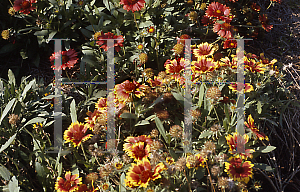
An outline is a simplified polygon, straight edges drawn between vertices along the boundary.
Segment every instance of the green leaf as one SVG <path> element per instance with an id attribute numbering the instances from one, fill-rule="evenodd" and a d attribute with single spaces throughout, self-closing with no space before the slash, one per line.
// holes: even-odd
<path id="1" fill-rule="evenodd" d="M 45 41 L 48 43 L 52 40 L 55 35 L 56 35 L 57 31 L 52 31 L 49 35 L 48 39 Z"/>
<path id="2" fill-rule="evenodd" d="M 37 162 L 35 162 L 35 169 L 37 173 L 38 176 L 42 178 L 44 178 L 46 175 L 46 173 L 43 166 L 42 167 L 41 163 Z"/>
<path id="3" fill-rule="evenodd" d="M 13 176 L 8 185 L 9 191 L 10 192 L 19 192 L 20 188 L 19 186 L 18 188 L 18 181 L 15 176 Z"/>
<path id="4" fill-rule="evenodd" d="M 172 92 L 171 92 L 175 99 L 179 101 L 183 106 L 184 104 L 184 98 L 180 93 Z"/>
<path id="5" fill-rule="evenodd" d="M 40 117 L 36 117 L 32 119 L 27 122 L 21 129 L 27 126 L 28 125 L 36 123 L 40 123 L 46 120 L 46 119 Z"/>
<path id="6" fill-rule="evenodd" d="M 129 119 L 137 119 L 137 116 L 135 114 L 131 113 L 123 113 L 119 116 L 122 118 Z"/>
<path id="7" fill-rule="evenodd" d="M 156 116 L 155 117 L 155 122 L 158 129 L 160 133 L 163 137 L 166 142 L 168 142 L 165 130 L 163 125 L 160 119 Z"/>
<path id="8" fill-rule="evenodd" d="M 276 147 L 274 146 L 261 146 L 263 147 L 258 147 L 256 150 L 256 152 L 267 153 L 268 153 L 276 149 Z"/>
<path id="9" fill-rule="evenodd" d="M 150 124 L 148 120 L 141 120 L 143 121 L 139 121 L 135 126 L 138 126 Z"/>
<path id="10" fill-rule="evenodd" d="M 257 110 L 258 114 L 261 114 L 262 110 L 262 105 L 260 101 L 258 101 L 257 104 Z"/>
<path id="11" fill-rule="evenodd" d="M 15 77 L 11 69 L 9 69 L 8 72 L 9 84 L 13 84 L 15 87 L 16 84 Z"/>
<path id="12" fill-rule="evenodd" d="M 199 137 L 200 139 L 203 138 L 213 135 L 213 132 L 209 130 L 206 130 L 202 132 Z"/>
<path id="13" fill-rule="evenodd" d="M 11 108 L 12 110 L 13 105 L 15 104 L 16 98 L 14 98 L 10 101 L 9 102 L 6 106 L 1 116 L 0 121 L 0 126 L 2 122 L 2 121 L 9 111 Z"/>
<path id="14" fill-rule="evenodd" d="M 103 2 L 106 8 L 110 11 L 111 9 L 110 10 L 110 5 L 108 0 L 103 0 Z"/>
<path id="15" fill-rule="evenodd" d="M 10 179 L 10 172 L 7 168 L 2 165 L 0 167 L 0 174 L 4 180 L 5 179 L 7 181 L 11 180 Z"/>
<path id="16" fill-rule="evenodd" d="M 30 89 L 36 82 L 34 78 L 33 80 L 31 80 L 29 84 L 26 85 L 23 91 L 21 96 L 20 101 L 23 101 L 26 96 L 26 94 Z"/>
<path id="17" fill-rule="evenodd" d="M 8 53 L 18 48 L 17 44 L 15 44 L 9 43 L 11 44 L 7 44 L 1 47 L 0 50 L 0 54 L 3 54 Z"/>
<path id="18" fill-rule="evenodd" d="M 5 150 L 5 149 L 9 147 L 9 146 L 14 140 L 17 134 L 16 132 L 13 136 L 12 135 L 8 141 L 7 140 L 5 144 L 1 146 L 0 151 L 0 153 Z"/>
<path id="19" fill-rule="evenodd" d="M 72 123 L 76 123 L 77 121 L 76 106 L 75 100 L 73 99 L 70 105 L 70 113 L 71 115 Z"/>
<path id="20" fill-rule="evenodd" d="M 199 101 L 198 102 L 199 108 L 201 108 L 204 96 L 205 86 L 204 88 L 204 83 L 202 83 L 200 87 L 199 96 Z"/>
<path id="21" fill-rule="evenodd" d="M 121 183 L 119 190 L 120 188 L 119 192 L 126 192 L 126 188 L 124 187 L 125 185 L 125 180 L 124 182 L 125 178 L 125 173 L 122 173 L 120 179 L 120 185 Z"/>
<path id="22" fill-rule="evenodd" d="M 254 163 L 254 166 L 257 168 L 270 172 L 274 172 L 274 169 L 270 166 L 266 164 L 262 163 Z"/>

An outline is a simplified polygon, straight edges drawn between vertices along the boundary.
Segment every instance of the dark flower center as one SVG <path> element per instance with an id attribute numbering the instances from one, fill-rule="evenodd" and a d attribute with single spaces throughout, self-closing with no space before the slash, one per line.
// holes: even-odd
<path id="1" fill-rule="evenodd" d="M 23 1 L 21 5 L 21 8 L 24 9 L 28 9 L 31 5 L 32 4 L 28 1 Z"/>
<path id="2" fill-rule="evenodd" d="M 124 87 L 125 91 L 128 93 L 134 91 L 136 88 L 135 84 L 130 82 L 128 83 L 126 83 Z"/>
<path id="3" fill-rule="evenodd" d="M 62 58 L 62 64 L 66 64 L 69 60 L 69 57 L 67 55 L 63 55 Z"/>
<path id="4" fill-rule="evenodd" d="M 244 168 L 240 166 L 236 166 L 235 168 L 235 172 L 239 174 L 244 173 Z"/>
<path id="5" fill-rule="evenodd" d="M 151 176 L 151 172 L 149 171 L 142 171 L 142 173 L 140 175 L 140 180 L 143 182 L 141 183 L 146 183 Z"/>
<path id="6" fill-rule="evenodd" d="M 137 3 L 139 1 L 137 0 L 128 0 L 128 3 L 131 5 L 133 5 Z"/>
<path id="7" fill-rule="evenodd" d="M 66 181 L 64 184 L 64 189 L 67 189 L 68 190 L 72 188 L 72 187 L 76 185 L 74 181 Z"/>

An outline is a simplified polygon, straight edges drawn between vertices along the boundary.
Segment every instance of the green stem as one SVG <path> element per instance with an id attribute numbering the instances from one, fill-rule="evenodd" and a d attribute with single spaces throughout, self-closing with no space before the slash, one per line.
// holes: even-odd
<path id="1" fill-rule="evenodd" d="M 87 161 L 89 160 L 87 159 L 85 151 L 83 147 L 83 143 L 81 141 L 80 145 L 83 152 L 83 154 L 85 158 L 86 162 Z"/>

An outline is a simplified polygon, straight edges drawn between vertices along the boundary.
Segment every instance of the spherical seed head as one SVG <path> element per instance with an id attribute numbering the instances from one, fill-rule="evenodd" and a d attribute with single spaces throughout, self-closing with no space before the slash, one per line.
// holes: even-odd
<path id="1" fill-rule="evenodd" d="M 184 45 L 180 44 L 176 44 L 173 48 L 173 51 L 177 54 L 179 55 L 183 53 L 184 51 Z"/>
<path id="2" fill-rule="evenodd" d="M 212 132 L 216 133 L 217 132 L 218 132 L 222 129 L 220 125 L 218 124 L 213 124 L 215 125 L 211 126 L 211 128 L 210 128 Z"/>
<path id="3" fill-rule="evenodd" d="M 197 21 L 198 15 L 196 11 L 191 11 L 189 14 L 189 18 L 193 21 Z"/>
<path id="4" fill-rule="evenodd" d="M 95 40 L 98 40 L 99 37 L 102 36 L 102 32 L 96 32 L 93 36 L 94 41 Z"/>
<path id="5" fill-rule="evenodd" d="M 223 188 L 224 189 L 228 187 L 228 178 L 226 177 L 219 177 L 218 180 L 218 186 L 219 188 Z"/>
<path id="6" fill-rule="evenodd" d="M 214 86 L 212 87 L 210 87 L 207 91 L 206 97 L 214 100 L 218 99 L 221 95 L 221 92 L 218 87 Z"/>
<path id="7" fill-rule="evenodd" d="M 125 153 L 123 156 L 122 154 L 122 158 L 123 162 L 127 164 L 131 162 L 131 158 Z"/>
<path id="8" fill-rule="evenodd" d="M 206 8 L 206 3 L 202 3 L 200 7 L 200 9 L 205 10 Z"/>
<path id="9" fill-rule="evenodd" d="M 194 119 L 198 119 L 201 115 L 201 111 L 198 109 L 194 109 L 196 110 L 191 110 L 191 115 Z"/>
<path id="10" fill-rule="evenodd" d="M 163 145 L 160 141 L 154 140 L 150 145 L 150 147 L 151 151 L 155 151 L 160 149 L 164 146 Z"/>
<path id="11" fill-rule="evenodd" d="M 156 113 L 157 117 L 161 120 L 165 120 L 169 118 L 169 114 L 168 111 L 164 110 L 160 110 L 162 111 L 157 111 Z"/>
<path id="12" fill-rule="evenodd" d="M 15 15 L 16 12 L 14 8 L 12 7 L 11 6 L 8 10 L 8 12 L 11 16 Z"/>
<path id="13" fill-rule="evenodd" d="M 9 115 L 8 119 L 9 117 L 9 123 L 13 125 L 16 125 L 18 120 L 19 120 L 19 116 L 15 114 L 10 114 L 12 115 Z"/>
<path id="14" fill-rule="evenodd" d="M 6 40 L 8 40 L 10 36 L 9 34 L 9 30 L 3 30 L 1 34 L 2 38 Z"/>
<path id="15" fill-rule="evenodd" d="M 91 173 L 90 173 L 86 176 L 85 183 L 89 184 L 94 183 L 95 183 L 95 181 L 99 178 L 98 173 L 93 172 Z"/>
<path id="16" fill-rule="evenodd" d="M 154 75 L 154 70 L 152 68 L 149 68 L 145 69 L 143 73 L 145 77 L 152 78 Z"/>
<path id="17" fill-rule="evenodd" d="M 169 131 L 171 136 L 177 138 L 181 138 L 182 136 L 183 128 L 181 126 L 177 125 L 173 125 L 170 129 L 170 131 Z"/>
<path id="18" fill-rule="evenodd" d="M 187 3 L 187 5 L 191 6 L 194 5 L 194 1 L 192 0 L 188 0 Z"/>
<path id="19" fill-rule="evenodd" d="M 155 138 L 158 137 L 159 133 L 160 132 L 156 129 L 153 129 L 150 134 L 151 136 L 151 137 Z"/>
<path id="20" fill-rule="evenodd" d="M 164 79 L 167 75 L 165 71 L 162 71 L 158 73 L 158 77 L 162 79 Z"/>
<path id="21" fill-rule="evenodd" d="M 219 175 L 220 171 L 220 167 L 216 165 L 214 165 L 211 169 L 211 173 L 214 177 L 215 176 Z"/>
<path id="22" fill-rule="evenodd" d="M 141 64 L 145 64 L 148 60 L 148 57 L 146 53 L 141 53 L 139 56 L 139 57 Z"/>
<path id="23" fill-rule="evenodd" d="M 178 171 L 181 171 L 185 169 L 186 165 L 186 158 L 185 157 L 181 157 L 176 161 L 175 165 L 175 169 Z"/>
<path id="24" fill-rule="evenodd" d="M 204 145 L 204 146 L 207 151 L 214 152 L 216 148 L 215 143 L 214 143 L 211 141 L 206 141 Z"/>

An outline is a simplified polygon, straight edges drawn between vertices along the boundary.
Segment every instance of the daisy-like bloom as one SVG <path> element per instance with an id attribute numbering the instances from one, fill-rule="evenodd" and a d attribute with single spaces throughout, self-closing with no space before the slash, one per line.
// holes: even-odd
<path id="1" fill-rule="evenodd" d="M 166 169 L 165 165 L 163 163 L 159 163 L 159 164 L 155 166 L 154 170 L 152 170 L 152 167 L 149 160 L 146 158 L 145 157 L 142 161 L 138 161 L 137 164 L 132 163 L 131 165 L 132 165 L 126 175 L 125 184 L 130 187 L 133 186 L 138 187 L 142 187 L 147 188 L 148 185 L 150 181 L 154 181 L 155 180 L 161 178 L 160 172 L 161 172 Z"/>
<path id="2" fill-rule="evenodd" d="M 234 40 L 226 40 L 225 42 L 224 40 L 223 49 L 233 48 L 236 48 L 237 46 L 237 42 Z"/>
<path id="3" fill-rule="evenodd" d="M 154 33 L 155 31 L 155 30 L 154 26 L 151 26 L 147 29 L 148 33 Z"/>
<path id="4" fill-rule="evenodd" d="M 8 40 L 10 36 L 10 34 L 9 30 L 3 30 L 1 33 L 1 35 L 3 39 Z"/>
<path id="5" fill-rule="evenodd" d="M 145 96 L 145 93 L 148 87 L 149 86 L 143 85 L 141 85 L 135 81 L 131 82 L 128 80 L 127 80 L 120 84 L 117 84 L 115 87 L 115 89 L 116 95 L 119 101 L 124 103 L 132 98 L 130 94 L 134 94 L 136 97 L 140 98 L 143 96 Z"/>
<path id="6" fill-rule="evenodd" d="M 137 143 L 139 142 L 143 142 L 147 144 L 148 145 L 152 144 L 153 140 L 152 141 L 151 136 L 141 135 L 142 136 L 134 137 L 128 137 L 125 139 L 125 142 L 128 142 L 123 144 L 125 145 L 123 145 L 124 151 L 131 150 L 132 146 Z"/>
<path id="7" fill-rule="evenodd" d="M 150 153 L 150 145 L 148 145 L 143 142 L 139 142 L 134 144 L 133 144 L 129 150 L 126 150 L 127 154 L 132 158 L 135 160 L 133 161 L 139 161 L 143 159 L 148 157 Z"/>
<path id="8" fill-rule="evenodd" d="M 243 159 L 236 157 L 230 157 L 228 160 L 228 162 L 225 162 L 225 171 L 229 176 L 231 178 L 235 181 L 243 182 L 248 183 L 250 179 L 253 175 L 252 168 L 254 165 L 249 161 L 244 161 Z"/>
<path id="9" fill-rule="evenodd" d="M 59 192 L 73 192 L 77 190 L 79 186 L 78 185 L 82 184 L 82 179 L 81 177 L 80 179 L 78 174 L 72 175 L 72 174 L 69 170 L 65 175 L 65 179 L 61 177 L 58 177 L 56 182 L 55 185 L 55 190 L 57 190 Z"/>
<path id="10" fill-rule="evenodd" d="M 92 137 L 92 134 L 85 135 L 88 128 L 89 127 L 81 123 L 77 122 L 75 123 L 71 123 L 71 124 L 68 129 L 64 132 L 64 137 L 65 143 L 72 142 L 72 143 L 74 147 L 78 147 L 81 143 L 87 140 L 91 137 Z"/>
<path id="11" fill-rule="evenodd" d="M 225 22 L 221 24 L 217 22 L 214 24 L 213 31 L 216 33 L 220 36 L 224 38 L 228 39 L 232 38 L 233 28 L 230 23 Z"/>
<path id="12" fill-rule="evenodd" d="M 235 92 L 241 92 L 242 94 L 243 84 L 244 83 L 231 83 L 229 86 L 229 88 Z M 253 86 L 249 83 L 245 83 L 244 85 L 245 89 L 244 92 L 249 92 L 254 91 Z"/>
<path id="13" fill-rule="evenodd" d="M 171 157 L 167 157 L 166 159 L 166 163 L 170 165 L 175 164 L 175 160 Z"/>
<path id="14" fill-rule="evenodd" d="M 189 155 L 186 160 L 186 164 L 187 168 L 192 169 L 190 168 L 194 168 L 198 169 L 198 167 L 203 167 L 205 166 L 205 162 L 208 160 L 202 156 L 200 155 L 202 154 L 197 154 L 195 155 Z"/>
<path id="15" fill-rule="evenodd" d="M 160 78 L 156 76 L 155 75 L 154 80 L 150 79 L 147 80 L 147 81 L 150 85 L 150 86 L 154 88 L 155 87 L 159 86 L 163 84 L 163 79 Z"/>
<path id="16" fill-rule="evenodd" d="M 237 69 L 237 60 L 238 60 L 236 55 L 231 55 L 232 58 L 231 61 L 229 57 L 222 58 L 221 57 L 220 62 L 221 60 L 220 65 L 224 67 L 228 67 L 232 69 Z"/>
<path id="17" fill-rule="evenodd" d="M 221 4 L 217 2 L 212 2 L 208 7 L 206 11 L 206 15 L 209 17 L 214 17 L 218 19 L 222 19 L 225 16 L 229 16 L 230 12 L 230 8 L 225 5 Z"/>
<path id="18" fill-rule="evenodd" d="M 273 28 L 273 25 L 269 25 L 269 19 L 268 19 L 266 14 L 261 14 L 263 15 L 259 15 L 259 20 L 261 23 L 264 30 L 268 32 Z"/>
<path id="19" fill-rule="evenodd" d="M 35 9 L 37 8 L 34 5 L 33 7 L 33 3 L 36 3 L 36 0 L 15 0 L 13 8 L 16 10 L 14 11 L 19 11 L 21 13 L 28 14 Z"/>
<path id="20" fill-rule="evenodd" d="M 215 47 L 213 45 L 206 42 L 205 43 L 201 43 L 201 44 L 197 46 L 197 49 L 193 49 L 193 54 L 197 57 L 206 56 L 213 55 L 215 51 Z"/>
<path id="21" fill-rule="evenodd" d="M 229 150 L 230 152 L 234 152 L 236 151 L 238 146 L 238 141 L 242 142 L 240 143 L 239 144 L 245 145 L 249 140 L 249 136 L 246 134 L 245 133 L 242 137 L 239 133 L 236 132 L 232 134 L 234 135 L 230 135 L 230 134 L 225 137 L 229 146 Z M 252 158 L 252 153 L 255 151 L 252 149 L 245 149 L 245 153 L 240 153 L 236 155 L 241 155 L 242 158 Z"/>
<path id="22" fill-rule="evenodd" d="M 263 74 L 266 69 L 262 63 L 258 62 L 257 63 L 255 59 L 247 59 L 245 56 L 244 60 L 245 68 L 252 72 L 256 72 L 261 73 Z"/>
<path id="23" fill-rule="evenodd" d="M 102 97 L 101 98 L 100 97 L 95 105 L 96 109 L 100 111 L 102 110 L 106 110 L 107 108 L 107 99 Z"/>
<path id="24" fill-rule="evenodd" d="M 61 57 L 62 65 L 61 64 L 61 69 L 65 70 L 68 67 L 70 70 L 76 64 L 78 60 L 77 56 L 77 52 L 73 49 L 69 49 L 68 51 L 65 51 L 54 53 L 50 57 L 50 61 L 52 65 L 51 68 L 53 68 L 54 71 L 55 69 L 55 64 L 54 66 L 55 59 Z"/>
<path id="25" fill-rule="evenodd" d="M 89 126 L 87 127 L 91 130 L 93 130 L 98 118 L 101 117 L 101 112 L 97 110 L 94 110 L 94 112 L 88 111 L 86 114 L 89 116 L 85 118 L 86 126 Z"/>
<path id="26" fill-rule="evenodd" d="M 145 1 L 143 0 L 121 0 L 120 3 L 122 6 L 123 4 L 123 9 L 129 11 L 127 12 L 132 11 L 134 13 L 136 11 L 138 11 L 142 9 L 143 7 L 144 9 Z"/>
<path id="27" fill-rule="evenodd" d="M 142 50 L 144 46 L 143 45 L 143 44 L 139 44 L 137 47 L 137 49 L 141 50 L 141 48 Z"/>
<path id="28" fill-rule="evenodd" d="M 175 79 L 180 76 L 180 73 L 183 69 L 184 71 L 185 66 L 189 65 L 188 64 L 187 61 L 183 58 L 181 58 L 179 62 L 175 59 L 171 60 L 168 59 L 165 63 L 164 65 L 166 69 L 167 70 L 165 70 L 167 74 L 173 74 L 170 76 L 174 79 Z"/>
<path id="29" fill-rule="evenodd" d="M 106 50 L 107 52 L 107 50 L 112 47 L 108 47 L 107 44 L 107 39 L 116 39 L 118 40 L 114 40 L 114 46 L 116 51 L 119 52 L 121 48 L 119 47 L 123 47 L 123 45 L 124 39 L 122 35 L 119 35 L 117 36 L 110 32 L 103 34 L 102 30 L 100 33 L 100 36 L 98 33 L 97 38 L 96 44 L 100 46 L 100 48 L 103 48 L 105 52 Z M 95 34 L 94 37 L 95 39 Z"/>
<path id="30" fill-rule="evenodd" d="M 251 114 L 250 114 L 247 119 L 247 123 L 246 121 L 244 122 L 245 126 L 249 128 L 260 140 L 269 140 L 267 136 L 263 133 L 258 130 L 258 129 L 254 124 L 254 119 L 253 119 Z"/>
<path id="31" fill-rule="evenodd" d="M 259 12 L 261 9 L 261 7 L 255 3 L 253 3 L 252 2 L 251 7 L 254 11 Z"/>
<path id="32" fill-rule="evenodd" d="M 192 69 L 193 73 L 197 74 L 201 74 L 213 71 L 214 69 L 218 67 L 216 62 L 214 62 L 212 58 L 207 58 L 204 56 L 200 56 L 202 57 L 198 57 L 197 61 L 192 61 L 191 66 L 192 64 Z"/>

